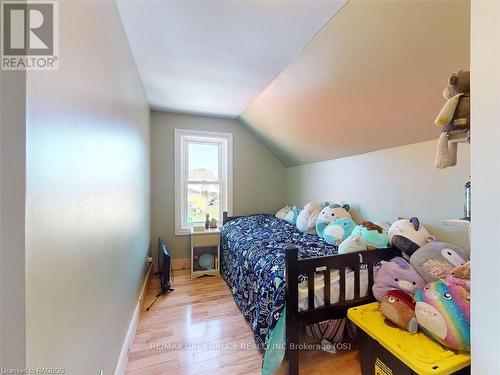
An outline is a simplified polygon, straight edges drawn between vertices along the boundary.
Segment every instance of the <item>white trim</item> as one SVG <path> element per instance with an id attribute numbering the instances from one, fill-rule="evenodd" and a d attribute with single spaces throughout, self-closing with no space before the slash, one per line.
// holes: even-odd
<path id="1" fill-rule="evenodd" d="M 146 274 L 146 276 L 142 286 L 138 301 L 137 303 L 125 337 L 119 357 L 115 368 L 114 375 L 124 375 L 127 367 L 129 351 L 134 339 L 143 305 L 144 303 L 144 299 L 148 281 L 152 270 L 152 265 L 150 265 Z"/>
<path id="2" fill-rule="evenodd" d="M 233 198 L 233 137 L 232 133 L 182 129 L 175 129 L 174 143 L 175 173 L 175 235 L 190 235 L 190 228 L 183 228 L 182 218 L 183 214 L 184 195 L 183 182 L 188 182 L 182 177 L 186 172 L 183 166 L 183 161 L 187 159 L 187 151 L 183 146 L 183 141 L 191 138 L 193 141 L 202 142 L 204 137 L 210 143 L 219 143 L 221 147 L 222 157 L 219 162 L 225 159 L 227 166 L 219 165 L 219 178 L 221 203 L 220 208 L 222 218 L 222 211 L 227 211 L 230 216 L 232 216 Z"/>

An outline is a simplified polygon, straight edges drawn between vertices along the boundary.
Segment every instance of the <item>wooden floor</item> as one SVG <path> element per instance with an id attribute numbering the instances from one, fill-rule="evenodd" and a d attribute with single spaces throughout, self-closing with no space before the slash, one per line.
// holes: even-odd
<path id="1" fill-rule="evenodd" d="M 159 299 L 149 312 L 143 311 L 138 326 L 137 332 L 128 359 L 127 375 L 182 374 L 218 374 L 243 375 L 260 374 L 262 355 L 255 348 L 251 328 L 235 304 L 229 289 L 220 277 L 203 277 L 192 281 L 187 272 L 177 270 L 173 284 L 175 291 Z M 356 375 L 360 374 L 358 354 L 356 350 L 334 354 L 314 350 L 301 352 L 300 362 L 301 374 L 329 374 Z M 145 307 L 151 303 L 159 289 L 158 277 L 152 277 L 148 286 Z M 278 374 L 285 374 L 283 365 Z"/>

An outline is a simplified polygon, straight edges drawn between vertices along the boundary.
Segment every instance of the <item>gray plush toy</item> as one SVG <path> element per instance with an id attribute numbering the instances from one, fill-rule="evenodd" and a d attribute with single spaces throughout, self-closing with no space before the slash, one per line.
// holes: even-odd
<path id="1" fill-rule="evenodd" d="M 440 242 L 431 242 L 417 249 L 410 258 L 410 263 L 413 267 L 427 283 L 435 281 L 439 279 L 443 279 L 450 274 L 455 267 L 465 264 L 469 259 L 469 255 L 464 251 L 458 247 L 448 243 Z"/>

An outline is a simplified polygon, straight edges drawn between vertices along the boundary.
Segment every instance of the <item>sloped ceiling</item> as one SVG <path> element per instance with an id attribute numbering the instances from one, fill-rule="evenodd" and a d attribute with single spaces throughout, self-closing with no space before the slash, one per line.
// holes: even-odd
<path id="1" fill-rule="evenodd" d="M 145 89 L 150 107 L 158 110 L 204 114 L 237 118 L 254 98 L 293 60 L 307 43 L 344 4 L 346 0 L 247 0 L 243 1 L 225 0 L 195 1 L 181 0 L 117 0 L 123 22 Z"/>
<path id="2" fill-rule="evenodd" d="M 470 6 L 468 2 L 456 1 L 350 1 L 311 41 L 291 64 L 246 108 L 240 119 L 288 166 L 342 157 L 436 138 L 440 134 L 433 121 L 444 102 L 441 92 L 446 85 L 450 73 L 469 67 L 469 30 Z"/>

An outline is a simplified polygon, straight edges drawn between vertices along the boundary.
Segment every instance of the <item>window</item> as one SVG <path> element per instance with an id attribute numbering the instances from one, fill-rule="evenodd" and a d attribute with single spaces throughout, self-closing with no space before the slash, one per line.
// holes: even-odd
<path id="1" fill-rule="evenodd" d="M 223 133 L 175 129 L 175 211 L 176 235 L 188 234 L 192 226 L 196 224 L 204 224 L 207 214 L 212 218 L 216 218 L 221 224 L 223 211 L 228 211 L 231 215 L 232 207 L 232 133 Z"/>

